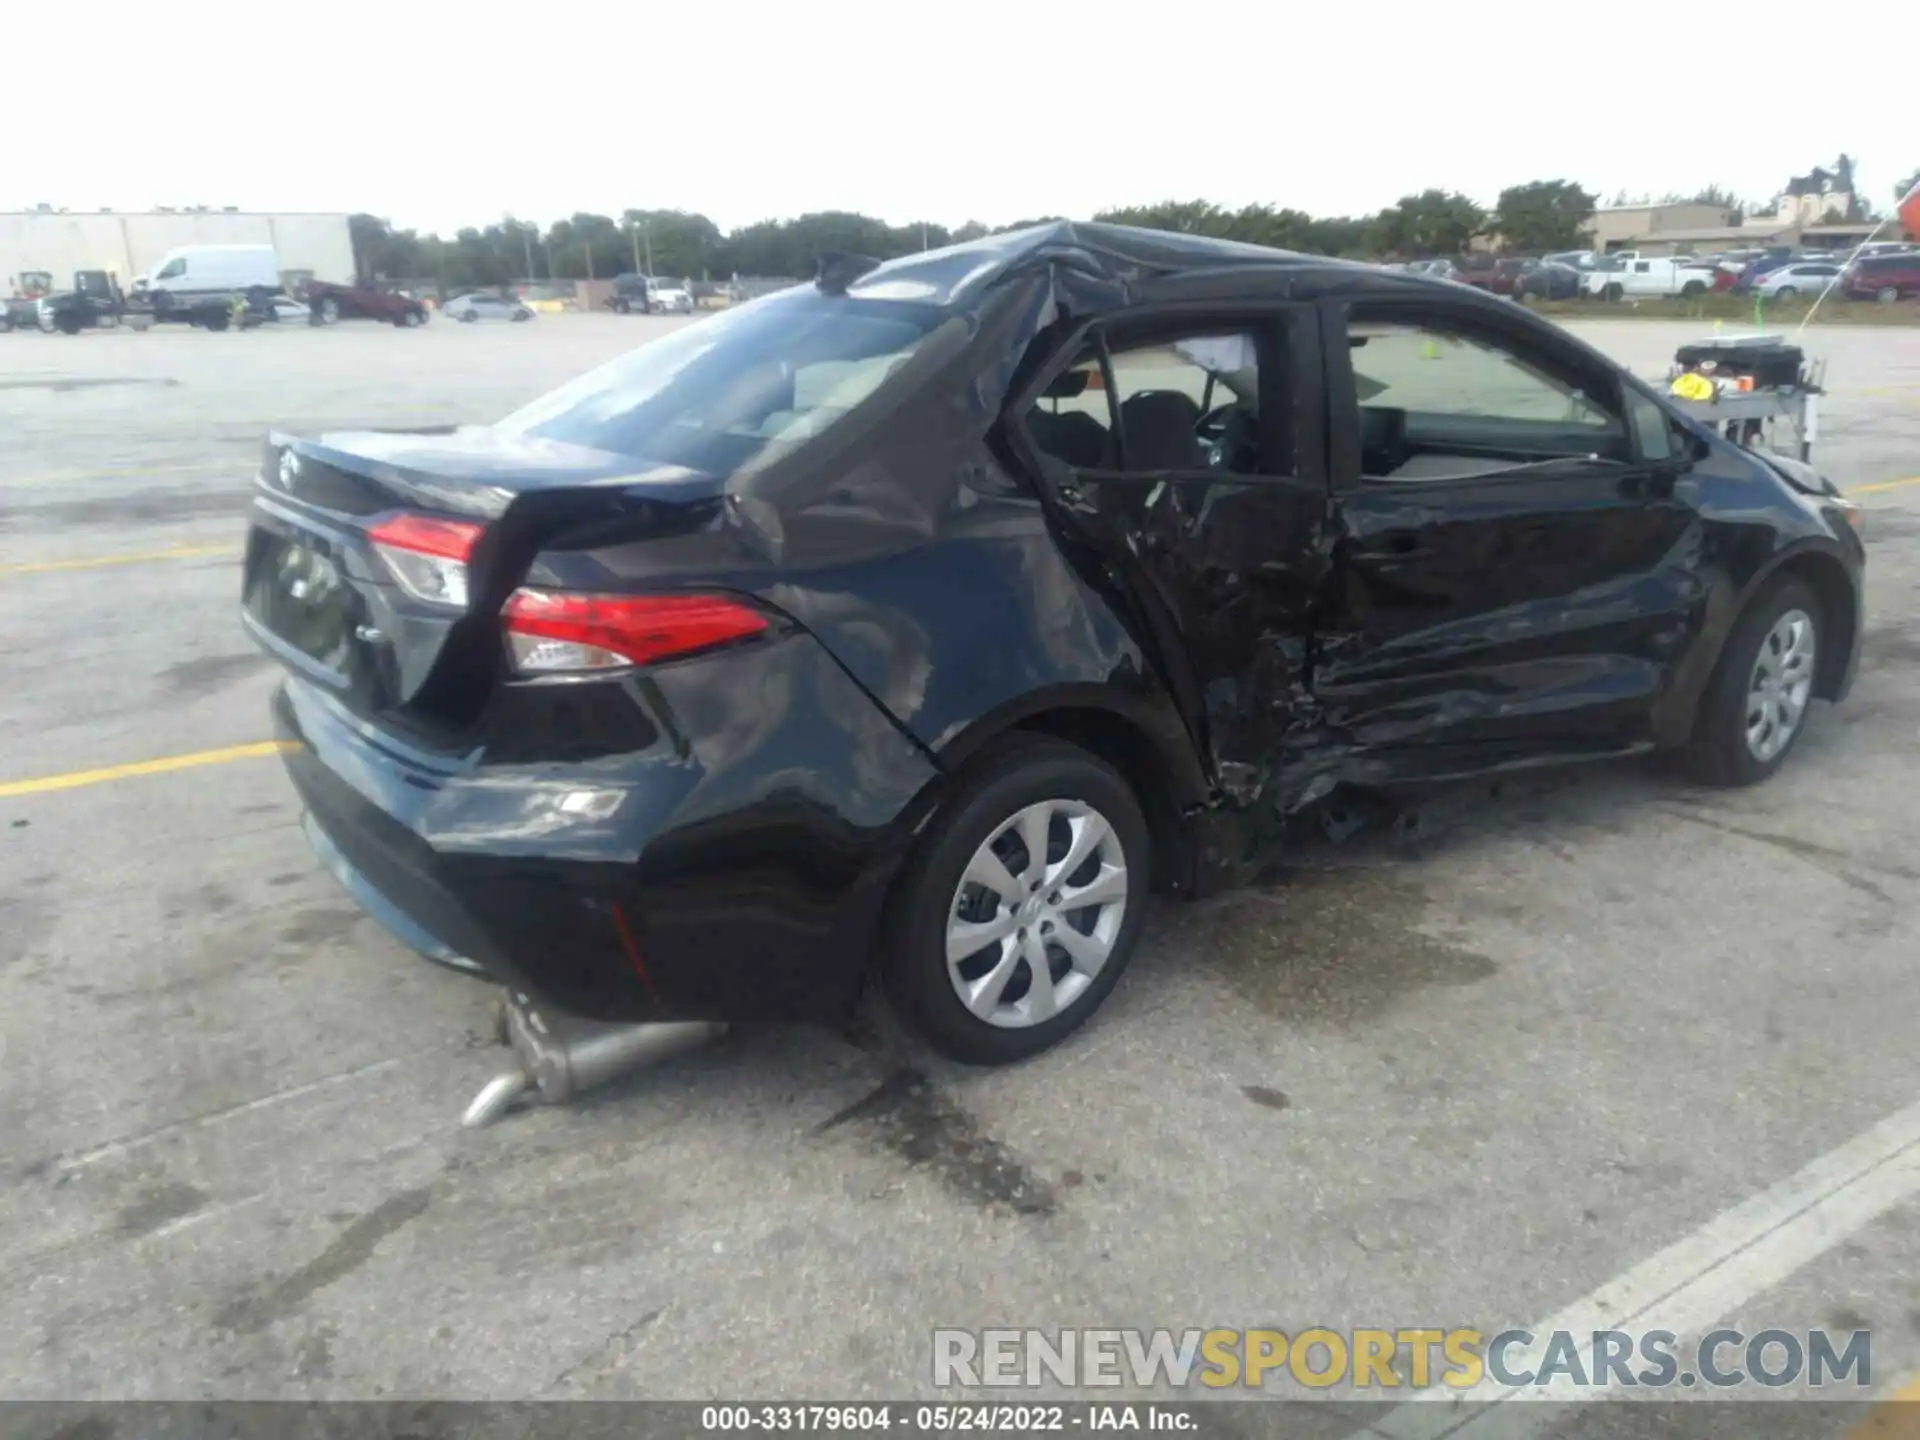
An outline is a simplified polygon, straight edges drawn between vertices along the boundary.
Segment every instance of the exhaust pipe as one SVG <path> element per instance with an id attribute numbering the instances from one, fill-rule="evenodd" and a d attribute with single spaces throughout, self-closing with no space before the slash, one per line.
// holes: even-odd
<path id="1" fill-rule="evenodd" d="M 560 1104 L 583 1092 L 695 1048 L 725 1034 L 726 1025 L 715 1022 L 612 1023 L 595 1021 L 542 1009 L 524 992 L 512 991 L 504 1004 L 503 1036 L 514 1053 L 515 1066 L 488 1081 L 463 1114 L 462 1126 L 477 1129 L 502 1116 L 524 1096 L 531 1096 L 539 1103 Z"/>

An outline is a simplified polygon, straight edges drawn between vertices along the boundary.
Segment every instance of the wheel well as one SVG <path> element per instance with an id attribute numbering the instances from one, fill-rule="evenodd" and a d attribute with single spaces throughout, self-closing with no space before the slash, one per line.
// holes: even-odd
<path id="1" fill-rule="evenodd" d="M 1022 719 L 1014 729 L 1063 739 L 1097 756 L 1118 771 L 1133 790 L 1147 819 L 1153 844 L 1151 882 L 1154 889 L 1166 889 L 1184 870 L 1186 836 L 1171 766 L 1149 735 L 1129 720 L 1110 711 L 1083 707 L 1048 710 Z"/>
<path id="2" fill-rule="evenodd" d="M 1853 586 L 1839 561 L 1817 551 L 1796 556 L 1783 563 L 1775 573 L 1799 578 L 1812 588 L 1820 604 L 1822 617 L 1830 629 L 1833 641 L 1820 646 L 1813 693 L 1822 698 L 1833 699 L 1844 674 L 1846 661 L 1856 642 L 1859 619 L 1857 602 Z"/>

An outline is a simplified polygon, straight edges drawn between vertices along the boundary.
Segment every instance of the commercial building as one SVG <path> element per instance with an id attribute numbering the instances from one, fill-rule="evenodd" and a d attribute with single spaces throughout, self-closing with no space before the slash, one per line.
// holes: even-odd
<path id="1" fill-rule="evenodd" d="M 57 289 L 70 286 L 75 270 L 103 270 L 114 274 L 123 285 L 154 267 L 171 248 L 198 244 L 268 244 L 274 246 L 282 273 L 290 282 L 304 278 L 347 281 L 355 276 L 355 260 L 347 215 L 327 213 L 270 214 L 224 210 L 129 212 L 78 212 L 43 210 L 0 213 L 0 296 L 27 288 L 28 276 L 47 276 Z"/>

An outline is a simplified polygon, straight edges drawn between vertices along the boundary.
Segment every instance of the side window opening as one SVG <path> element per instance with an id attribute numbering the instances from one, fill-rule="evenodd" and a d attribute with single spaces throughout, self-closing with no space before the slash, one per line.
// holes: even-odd
<path id="1" fill-rule="evenodd" d="M 1167 332 L 1149 339 L 1137 335 L 1112 338 L 1105 367 L 1092 347 L 1050 383 L 1027 415 L 1027 428 L 1036 445 L 1049 456 L 1078 469 L 1122 469 L 1131 473 L 1220 470 L 1242 474 L 1293 473 L 1285 423 L 1275 424 L 1262 412 L 1278 407 L 1269 395 L 1275 378 L 1263 364 L 1260 337 L 1248 330 Z"/>
<path id="2" fill-rule="evenodd" d="M 176 278 L 184 274 L 186 269 L 186 260 L 182 257 L 176 257 L 166 263 L 156 275 L 155 279 L 167 279 Z"/>
<path id="3" fill-rule="evenodd" d="M 1356 392 L 1363 478 L 1372 481 L 1396 483 L 1461 479 L 1535 461 L 1590 454 L 1625 462 L 1631 453 L 1626 423 L 1610 399 L 1590 392 L 1597 387 L 1490 336 L 1439 321 L 1375 321 L 1360 316 L 1349 320 L 1348 341 Z"/>

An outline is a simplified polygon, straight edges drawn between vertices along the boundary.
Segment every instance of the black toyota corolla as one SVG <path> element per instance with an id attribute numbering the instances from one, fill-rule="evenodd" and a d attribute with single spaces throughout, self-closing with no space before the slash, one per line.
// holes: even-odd
<path id="1" fill-rule="evenodd" d="M 1199 896 L 1261 867 L 1304 811 L 1338 791 L 1418 787 L 1518 767 L 1671 748 L 1711 783 L 1749 784 L 1783 763 L 1815 698 L 1841 699 L 1858 662 L 1864 553 L 1852 508 L 1808 469 L 1731 445 L 1556 326 L 1466 287 L 1317 258 L 1108 226 L 1053 224 L 886 264 L 829 256 L 815 281 L 692 323 L 486 428 L 273 438 L 259 476 L 243 582 L 245 623 L 288 672 L 272 704 L 313 845 L 355 896 L 415 948 L 593 1020 L 735 1019 L 843 1010 L 871 974 L 936 1046 L 968 1061 L 1012 1060 L 1049 1046 L 1098 1008 L 1126 965 L 1151 890 Z"/>

